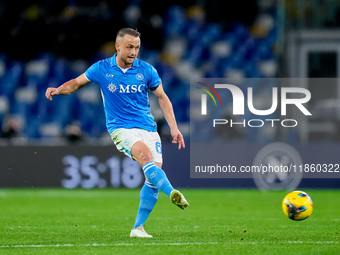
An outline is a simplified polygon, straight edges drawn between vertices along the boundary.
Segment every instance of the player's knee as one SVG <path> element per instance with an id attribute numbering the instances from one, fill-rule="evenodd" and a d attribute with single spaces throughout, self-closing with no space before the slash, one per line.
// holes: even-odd
<path id="1" fill-rule="evenodd" d="M 146 149 L 140 149 L 138 150 L 134 150 L 133 157 L 136 160 L 143 166 L 145 164 L 153 160 L 152 158 L 152 154 L 150 150 Z"/>
<path id="2" fill-rule="evenodd" d="M 149 148 L 142 142 L 136 142 L 133 146 L 131 150 L 132 155 L 134 159 L 135 159 L 142 165 L 143 165 L 153 160 L 152 158 L 152 154 Z"/>
<path id="3" fill-rule="evenodd" d="M 149 162 L 152 161 L 152 156 L 151 151 L 147 151 L 141 150 L 139 154 L 139 160 L 144 164 Z"/>

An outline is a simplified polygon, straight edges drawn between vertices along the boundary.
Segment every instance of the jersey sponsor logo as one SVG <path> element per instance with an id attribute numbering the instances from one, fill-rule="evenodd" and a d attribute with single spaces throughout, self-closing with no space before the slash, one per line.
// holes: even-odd
<path id="1" fill-rule="evenodd" d="M 142 92 L 144 87 L 145 87 L 145 84 L 142 84 L 138 85 L 128 85 L 124 87 L 125 86 L 121 85 L 120 85 L 119 89 L 120 87 L 119 93 L 131 93 Z"/>
<path id="2" fill-rule="evenodd" d="M 112 83 L 111 82 L 108 86 L 109 91 L 113 93 L 118 89 L 116 85 Z"/>
<path id="3" fill-rule="evenodd" d="M 120 93 L 132 93 L 143 92 L 143 90 L 145 86 L 145 84 L 135 85 L 129 85 L 123 86 L 121 83 L 118 88 L 115 84 L 111 83 L 108 86 L 109 91 L 113 93 L 117 91 Z"/>
<path id="4" fill-rule="evenodd" d="M 137 73 L 136 75 L 136 79 L 140 81 L 144 79 L 144 75 L 141 73 Z"/>

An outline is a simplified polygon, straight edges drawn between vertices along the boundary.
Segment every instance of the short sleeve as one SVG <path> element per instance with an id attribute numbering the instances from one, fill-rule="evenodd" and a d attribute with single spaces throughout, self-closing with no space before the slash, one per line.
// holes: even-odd
<path id="1" fill-rule="evenodd" d="M 97 79 L 99 71 L 99 62 L 95 63 L 91 66 L 85 71 L 85 76 L 90 82 L 94 82 L 94 83 L 98 82 Z"/>
<path id="2" fill-rule="evenodd" d="M 156 87 L 160 85 L 162 82 L 162 81 L 158 74 L 156 70 L 153 66 L 150 65 L 150 73 L 149 77 L 148 88 Z"/>

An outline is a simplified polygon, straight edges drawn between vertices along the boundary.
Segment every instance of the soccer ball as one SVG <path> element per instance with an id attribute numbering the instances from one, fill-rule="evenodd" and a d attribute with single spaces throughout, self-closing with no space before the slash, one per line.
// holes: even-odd
<path id="1" fill-rule="evenodd" d="M 313 203 L 309 195 L 306 193 L 302 191 L 293 191 L 285 196 L 282 202 L 282 209 L 285 215 L 289 218 L 296 221 L 300 221 L 305 219 L 307 218 L 312 214 L 313 210 Z"/>

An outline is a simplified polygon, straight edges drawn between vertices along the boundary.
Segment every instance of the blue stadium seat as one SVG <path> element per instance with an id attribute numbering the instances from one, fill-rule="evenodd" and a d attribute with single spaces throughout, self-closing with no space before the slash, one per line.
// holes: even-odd
<path id="1" fill-rule="evenodd" d="M 171 85 L 174 81 L 175 77 L 175 75 L 174 71 L 172 67 L 168 65 L 164 65 L 160 64 L 156 68 L 162 80 L 162 81 L 164 88 L 165 89 Z"/>
<path id="2" fill-rule="evenodd" d="M 65 59 L 61 59 L 59 58 L 54 61 L 53 65 L 51 65 L 51 71 L 50 69 L 49 79 L 54 79 L 59 84 L 63 83 L 72 78 L 73 78 L 70 69 L 68 61 Z"/>
<path id="3" fill-rule="evenodd" d="M 24 63 L 21 61 L 12 61 L 8 66 L 8 68 L 5 74 L 2 79 L 1 94 L 6 94 L 9 96 L 13 96 L 15 89 L 23 82 L 24 68 Z"/>
<path id="4" fill-rule="evenodd" d="M 259 60 L 270 59 L 274 58 L 273 47 L 271 40 L 263 39 L 261 39 L 258 43 L 255 51 L 254 52 L 255 59 Z"/>
<path id="5" fill-rule="evenodd" d="M 235 36 L 240 42 L 244 40 L 249 36 L 249 32 L 246 26 L 247 25 L 245 25 L 241 23 L 236 23 L 233 25 L 232 32 Z"/>
<path id="6" fill-rule="evenodd" d="M 46 86 L 52 64 L 52 58 L 50 53 L 43 53 L 38 55 L 34 60 L 28 61 L 25 65 L 25 79 L 29 82 L 35 82 L 37 85 L 37 89 L 44 89 Z"/>
<path id="7" fill-rule="evenodd" d="M 2 86 L 2 81 L 4 77 L 6 72 L 7 66 L 6 56 L 4 54 L 0 54 L 0 95 L 1 93 L 1 88 L 3 85 Z"/>
<path id="8" fill-rule="evenodd" d="M 173 6 L 168 9 L 165 20 L 165 35 L 168 37 L 181 35 L 185 27 L 186 22 L 185 11 L 183 7 L 179 6 Z"/>

